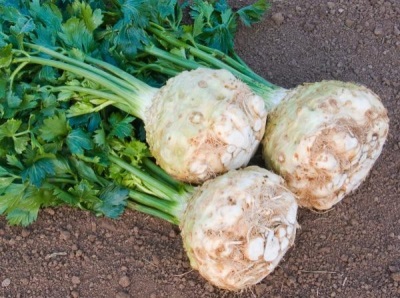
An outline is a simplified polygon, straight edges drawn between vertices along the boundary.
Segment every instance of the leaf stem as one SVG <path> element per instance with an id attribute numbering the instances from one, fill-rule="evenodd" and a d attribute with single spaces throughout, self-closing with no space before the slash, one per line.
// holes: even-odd
<path id="1" fill-rule="evenodd" d="M 177 190 L 176 190 L 169 185 L 167 183 L 153 177 L 149 174 L 134 166 L 126 162 L 113 154 L 109 154 L 109 160 L 124 169 L 131 173 L 139 178 L 153 189 L 157 190 L 161 193 L 160 198 L 170 201 L 174 201 L 177 203 L 182 203 L 183 199 Z"/>
<path id="2" fill-rule="evenodd" d="M 188 191 L 192 191 L 193 187 L 192 186 L 179 181 L 173 178 L 168 174 L 161 168 L 154 163 L 153 161 L 148 158 L 144 158 L 142 161 L 144 166 L 157 177 L 162 179 L 168 183 L 173 187 L 178 190 L 180 189 L 184 189 Z"/>
<path id="3" fill-rule="evenodd" d="M 99 84 L 113 92 L 117 95 L 119 95 L 119 102 L 125 104 L 124 107 L 125 107 L 124 111 L 129 113 L 139 118 L 144 119 L 145 115 L 145 111 L 147 107 L 151 102 L 152 98 L 136 92 L 128 90 L 122 86 L 114 83 L 113 81 L 108 78 L 113 76 L 108 74 L 106 77 L 74 65 L 69 64 L 64 62 L 56 61 L 49 59 L 32 56 L 28 58 L 20 58 L 14 59 L 13 63 L 33 63 L 41 65 L 46 65 L 65 70 L 89 79 Z"/>
<path id="4" fill-rule="evenodd" d="M 165 213 L 150 207 L 144 206 L 140 204 L 130 201 L 128 201 L 127 206 L 129 208 L 146 214 L 151 215 L 171 223 L 175 225 L 179 225 L 179 220 L 176 218 L 170 215 L 166 214 Z"/>
<path id="5" fill-rule="evenodd" d="M 166 201 L 148 194 L 144 193 L 134 190 L 129 190 L 129 197 L 133 199 L 136 203 L 139 203 L 146 206 L 151 207 L 163 212 L 164 213 L 172 216 L 176 216 L 174 208 L 176 207 L 176 202 Z"/>
<path id="6" fill-rule="evenodd" d="M 130 91 L 134 91 L 138 92 L 145 88 L 145 84 L 139 80 L 133 77 L 129 78 L 136 83 L 134 84 L 130 83 L 126 80 L 122 80 L 115 76 L 110 76 L 110 74 L 91 65 L 83 62 L 75 58 L 72 58 L 45 47 L 36 45 L 35 44 L 25 43 L 26 46 L 30 48 L 46 54 L 52 57 L 65 62 L 69 64 L 77 66 L 89 71 L 105 77 L 110 81 Z M 119 73 L 125 73 L 124 71 L 120 70 Z M 106 66 L 108 63 L 103 62 Z M 139 84 L 140 88 L 137 88 Z"/>

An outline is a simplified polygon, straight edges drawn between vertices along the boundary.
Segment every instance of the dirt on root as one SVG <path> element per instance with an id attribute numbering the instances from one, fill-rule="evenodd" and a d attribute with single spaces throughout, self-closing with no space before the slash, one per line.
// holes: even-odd
<path id="1" fill-rule="evenodd" d="M 301 226 L 294 245 L 274 272 L 253 288 L 241 293 L 232 293 L 217 289 L 208 283 L 191 268 L 183 248 L 178 229 L 170 224 L 128 210 L 120 220 L 97 218 L 90 213 L 64 208 L 44 210 L 36 223 L 26 228 L 7 226 L 4 218 L 0 218 L 0 297 L 50 297 L 97 297 L 172 297 L 176 298 L 221 297 L 400 297 L 400 73 L 400 0 L 394 0 L 282 0 L 272 2 L 273 8 L 263 22 L 251 28 L 240 27 L 237 38 L 237 51 L 250 66 L 260 74 L 278 85 L 290 88 L 302 83 L 331 79 L 359 82 L 366 85 L 380 95 L 389 112 L 390 121 L 390 133 L 382 154 L 367 179 L 356 192 L 348 196 L 331 211 L 324 213 L 314 213 L 304 209 L 299 211 L 298 220 Z M 237 0 L 230 2 L 239 7 L 249 2 Z"/>

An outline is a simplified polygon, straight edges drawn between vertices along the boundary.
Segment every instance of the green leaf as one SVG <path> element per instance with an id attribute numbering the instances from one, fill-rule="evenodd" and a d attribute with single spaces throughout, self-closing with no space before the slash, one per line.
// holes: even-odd
<path id="1" fill-rule="evenodd" d="M 87 180 L 88 181 L 97 183 L 101 185 L 102 184 L 100 180 L 98 178 L 96 174 L 92 168 L 90 167 L 84 162 L 80 160 L 75 158 L 70 158 L 71 162 L 73 165 L 75 170 L 79 177 L 83 177 L 82 178 Z"/>
<path id="2" fill-rule="evenodd" d="M 106 148 L 107 146 L 107 144 L 106 137 L 104 129 L 98 129 L 97 131 L 96 129 L 93 139 L 94 139 L 94 143 L 98 146 L 102 148 Z"/>
<path id="3" fill-rule="evenodd" d="M 38 74 L 38 78 L 40 81 L 52 83 L 56 83 L 57 77 L 58 77 L 57 73 L 53 67 L 45 66 L 44 67 L 43 66 Z"/>
<path id="4" fill-rule="evenodd" d="M 203 12 L 201 12 L 195 17 L 192 29 L 192 33 L 193 37 L 196 37 L 202 34 L 203 33 L 204 25 L 205 27 L 204 20 L 204 16 Z"/>
<path id="5" fill-rule="evenodd" d="M 14 143 L 14 148 L 17 154 L 20 154 L 25 151 L 27 147 L 30 140 L 30 137 L 26 135 L 22 135 L 24 136 L 20 136 L 17 138 L 14 137 L 13 139 Z"/>
<path id="6" fill-rule="evenodd" d="M 24 170 L 24 167 L 20 160 L 14 155 L 8 155 L 6 156 L 7 162 L 9 165 L 14 166 L 22 170 L 23 168 Z"/>
<path id="7" fill-rule="evenodd" d="M 44 119 L 43 124 L 41 127 L 39 131 L 39 136 L 44 140 L 49 142 L 55 140 L 62 138 L 68 135 L 70 128 L 67 122 L 66 116 L 65 113 L 60 113 L 59 115 L 55 115 L 52 117 Z"/>
<path id="8" fill-rule="evenodd" d="M 54 172 L 54 167 L 53 160 L 49 158 L 44 158 L 37 160 L 32 164 L 21 172 L 21 176 L 23 180 L 24 181 L 25 181 L 29 180 L 31 184 L 32 184 L 39 188 L 42 184 L 47 175 L 54 175 L 55 171 Z"/>
<path id="9" fill-rule="evenodd" d="M 22 102 L 22 100 L 19 96 L 14 93 L 9 93 L 7 96 L 7 103 L 9 108 L 12 109 L 18 108 Z"/>
<path id="10" fill-rule="evenodd" d="M 3 68 L 7 68 L 10 66 L 12 59 L 12 45 L 10 44 L 7 45 L 0 48 L 0 69 Z"/>
<path id="11" fill-rule="evenodd" d="M 122 150 L 123 155 L 129 158 L 130 159 L 130 163 L 136 166 L 140 165 L 141 162 L 143 158 L 152 156 L 151 155 L 148 146 L 144 143 L 137 140 L 134 140 L 130 142 L 125 144 L 123 152 Z"/>
<path id="12" fill-rule="evenodd" d="M 79 199 L 72 194 L 71 194 L 67 191 L 65 191 L 57 187 L 55 187 L 52 194 L 59 200 L 71 206 L 77 207 L 81 207 L 79 205 Z"/>
<path id="13" fill-rule="evenodd" d="M 237 13 L 238 14 L 240 19 L 245 26 L 251 26 L 251 25 L 260 21 L 265 13 L 269 8 L 270 6 L 267 0 L 259 0 L 253 4 L 249 5 L 238 10 Z"/>
<path id="14" fill-rule="evenodd" d="M 25 191 L 22 196 L 17 203 L 13 206 L 12 210 L 9 210 L 7 216 L 8 223 L 12 225 L 18 225 L 27 226 L 36 220 L 39 212 L 40 208 L 44 206 L 49 206 L 58 204 L 56 197 L 49 190 L 45 188 L 38 188 L 30 186 Z"/>
<path id="15" fill-rule="evenodd" d="M 92 113 L 96 111 L 96 107 L 92 104 L 88 102 L 84 102 L 80 101 L 75 103 L 68 109 L 68 117 L 74 117 Z M 64 93 L 64 95 L 67 95 L 67 93 Z"/>
<path id="16" fill-rule="evenodd" d="M 20 203 L 23 197 L 26 186 L 22 184 L 12 184 L 5 188 L 3 193 L 0 196 L 0 215 L 3 214 L 8 214 L 14 210 Z M 12 221 L 12 216 L 11 219 Z"/>
<path id="17" fill-rule="evenodd" d="M 67 137 L 66 142 L 72 154 L 82 154 L 83 156 L 84 150 L 89 150 L 93 149 L 93 144 L 91 139 L 89 135 L 82 130 L 82 129 L 78 128 L 73 130 L 69 133 Z"/>
<path id="18" fill-rule="evenodd" d="M 65 174 L 73 173 L 73 172 L 69 163 L 67 157 L 64 157 L 58 156 L 57 159 L 54 159 L 53 162 L 55 174 L 55 176 L 57 176 Z"/>
<path id="19" fill-rule="evenodd" d="M 31 32 L 35 29 L 35 25 L 33 20 L 31 18 L 21 17 L 19 18 L 18 18 L 16 23 L 12 26 L 10 26 L 10 30 L 13 34 L 18 35 L 20 35 Z"/>
<path id="20" fill-rule="evenodd" d="M 14 137 L 15 133 L 16 134 L 22 123 L 22 121 L 18 119 L 8 119 L 4 124 L 0 125 L 0 140 L 6 137 Z"/>
<path id="21" fill-rule="evenodd" d="M 29 225 L 35 221 L 37 219 L 40 208 L 40 206 L 35 207 L 37 208 L 25 209 L 21 208 L 17 208 L 9 212 L 8 213 L 6 217 L 7 220 L 9 225 L 20 225 L 25 227 Z"/>
<path id="22" fill-rule="evenodd" d="M 108 123 L 109 122 L 111 126 L 111 130 L 109 134 L 109 138 L 114 136 L 122 140 L 122 139 L 132 136 L 133 134 L 134 129 L 131 123 L 135 118 L 136 117 L 128 116 L 124 116 L 119 113 L 112 113 L 108 119 Z"/>
<path id="23" fill-rule="evenodd" d="M 8 176 L 9 175 L 9 171 L 3 167 L 1 165 L 0 168 L 0 177 Z"/>
<path id="24" fill-rule="evenodd" d="M 98 193 L 100 192 L 94 188 L 93 184 L 89 183 L 88 181 L 82 180 L 81 180 L 79 184 L 75 185 L 72 189 L 69 190 L 69 192 L 72 196 L 76 198 L 79 203 L 79 207 L 89 210 L 93 210 L 93 205 L 99 202 Z"/>
<path id="25" fill-rule="evenodd" d="M 85 53 L 89 53 L 96 49 L 96 43 L 94 42 L 94 38 L 92 34 L 85 25 L 84 21 L 77 18 L 69 18 L 62 26 L 62 32 L 59 33 L 59 35 L 68 47 L 77 48 Z"/>
<path id="26" fill-rule="evenodd" d="M 96 29 L 102 24 L 103 20 L 103 18 L 102 13 L 100 9 L 97 9 L 93 11 L 91 7 L 88 3 L 76 1 L 74 1 L 71 7 L 74 15 L 81 18 L 84 22 L 87 29 L 91 32 L 92 32 Z"/>
<path id="27" fill-rule="evenodd" d="M 3 193 L 14 181 L 17 177 L 1 177 L 0 180 L 0 193 Z"/>
<path id="28" fill-rule="evenodd" d="M 40 5 L 40 0 L 32 0 L 30 4 L 29 11 L 30 15 L 34 18 L 36 23 L 40 24 L 47 29 L 47 31 L 51 33 L 56 36 L 61 30 L 62 14 L 59 8 L 55 5 L 49 1 L 47 1 L 42 5 Z"/>
<path id="29" fill-rule="evenodd" d="M 94 211 L 100 212 L 106 216 L 112 218 L 118 218 L 123 212 L 127 203 L 127 198 L 128 200 L 129 193 L 128 189 L 112 184 L 111 184 L 104 188 L 100 193 L 99 197 L 101 201 L 94 205 Z"/>

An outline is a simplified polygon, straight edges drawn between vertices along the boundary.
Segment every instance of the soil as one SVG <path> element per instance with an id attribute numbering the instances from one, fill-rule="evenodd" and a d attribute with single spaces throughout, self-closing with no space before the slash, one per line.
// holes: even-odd
<path id="1" fill-rule="evenodd" d="M 329 212 L 317 213 L 303 209 L 299 211 L 298 220 L 301 226 L 295 243 L 277 269 L 259 284 L 241 293 L 232 293 L 215 288 L 190 268 L 177 228 L 167 223 L 128 210 L 120 220 L 97 218 L 92 214 L 66 208 L 43 210 L 37 222 L 26 228 L 7 226 L 4 218 L 0 218 L 0 297 L 83 297 L 87 298 L 98 297 L 158 297 L 340 297 L 400 297 L 400 42 L 400 0 L 331 0 L 283 0 L 272 2 L 272 9 L 262 22 L 251 28 L 240 27 L 237 37 L 237 52 L 257 72 L 278 85 L 290 88 L 302 83 L 330 79 L 359 82 L 366 85 L 380 95 L 389 112 L 390 122 L 390 134 L 381 156 L 366 180 L 357 191 L 347 197 Z M 231 1 L 237 8 L 248 1 Z"/>

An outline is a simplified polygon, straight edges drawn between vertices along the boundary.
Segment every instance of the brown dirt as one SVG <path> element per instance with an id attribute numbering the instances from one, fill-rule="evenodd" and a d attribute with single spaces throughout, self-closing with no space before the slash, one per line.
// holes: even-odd
<path id="1" fill-rule="evenodd" d="M 330 212 L 319 214 L 300 209 L 298 219 L 301 225 L 295 244 L 274 272 L 251 290 L 236 294 L 216 289 L 191 270 L 177 229 L 168 223 L 129 211 L 118 221 L 95 217 L 90 213 L 65 208 L 44 210 L 36 223 L 25 229 L 7 226 L 4 219 L 0 217 L 0 297 L 87 297 L 186 297 L 400 297 L 400 132 L 400 0 L 333 0 L 329 2 L 322 0 L 273 0 L 273 10 L 262 23 L 252 28 L 240 28 L 237 40 L 237 51 L 256 71 L 273 82 L 288 88 L 304 82 L 318 81 L 324 79 L 337 79 L 363 83 L 380 95 L 389 111 L 391 121 L 390 133 L 382 154 L 370 175 L 356 192 L 348 196 Z M 245 1 L 232 1 L 237 6 L 243 5 Z"/>

